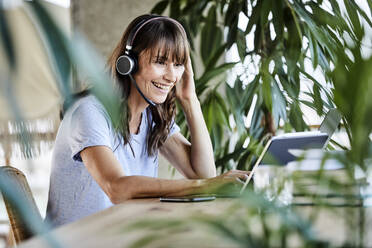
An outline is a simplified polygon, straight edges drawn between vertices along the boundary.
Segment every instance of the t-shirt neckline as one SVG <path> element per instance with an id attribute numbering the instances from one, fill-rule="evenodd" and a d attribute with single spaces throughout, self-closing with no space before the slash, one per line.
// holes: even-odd
<path id="1" fill-rule="evenodd" d="M 139 126 L 138 132 L 136 133 L 131 133 L 131 136 L 136 137 L 140 136 L 142 133 L 140 132 L 144 132 L 143 128 L 144 129 L 143 125 L 144 127 L 144 122 L 146 117 L 145 114 L 145 109 L 141 114 L 142 118 L 141 116 L 141 122 Z"/>

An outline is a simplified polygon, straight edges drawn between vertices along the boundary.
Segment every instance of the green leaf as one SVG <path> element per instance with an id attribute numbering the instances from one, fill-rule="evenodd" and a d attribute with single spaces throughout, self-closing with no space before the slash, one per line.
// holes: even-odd
<path id="1" fill-rule="evenodd" d="M 190 7 L 191 5 L 191 11 L 187 18 L 189 22 L 189 26 L 193 37 L 196 37 L 198 34 L 200 30 L 200 26 L 201 27 L 204 20 L 204 16 L 200 13 L 203 13 L 208 5 L 208 2 L 204 1 L 191 1 L 189 4 Z M 185 15 L 183 12 L 182 15 Z M 188 6 L 184 7 L 187 8 L 187 7 Z"/>
<path id="2" fill-rule="evenodd" d="M 180 6 L 180 0 L 172 0 L 170 3 L 170 12 L 169 16 L 173 18 L 178 19 L 178 17 L 180 17 L 181 12 L 180 8 L 181 4 Z"/>
<path id="3" fill-rule="evenodd" d="M 45 244 L 50 247 L 59 248 L 64 247 L 60 240 L 50 233 L 50 228 L 42 219 L 39 213 L 31 206 L 36 204 L 30 198 L 26 196 L 24 186 L 19 179 L 15 180 L 14 175 L 10 176 L 4 167 L 0 167 L 0 191 L 3 197 L 7 198 L 8 204 L 10 205 L 12 213 L 19 218 L 17 221 L 22 221 L 22 225 L 24 229 L 30 234 L 34 236 L 43 235 L 43 239 L 47 242 Z M 2 8 L 1 4 L 0 8 Z"/>
<path id="4" fill-rule="evenodd" d="M 294 27 L 295 27 L 297 32 L 293 32 L 294 36 L 292 38 L 297 40 L 297 39 L 301 40 L 302 38 L 302 33 L 301 28 L 299 22 L 299 20 L 294 10 L 291 5 L 290 5 L 288 1 L 286 1 L 288 7 L 289 7 L 292 18 L 294 23 Z M 298 1 L 294 1 L 294 5 L 300 5 L 304 10 L 304 8 L 303 4 L 299 3 Z M 292 24 L 291 26 L 293 26 Z"/>
<path id="5" fill-rule="evenodd" d="M 6 18 L 6 14 L 4 10 L 1 1 L 0 4 L 0 25 L 1 43 L 3 47 L 3 51 L 5 52 L 7 58 L 8 66 L 9 64 L 9 69 L 14 70 L 16 65 L 16 58 L 14 49 L 13 45 L 14 43 L 12 35 L 8 25 L 8 22 Z"/>
<path id="6" fill-rule="evenodd" d="M 306 30 L 308 40 L 309 40 L 310 55 L 311 54 L 313 68 L 316 68 L 318 64 L 318 47 L 317 42 L 314 38 L 314 37 L 309 29 Z"/>
<path id="7" fill-rule="evenodd" d="M 216 20 L 216 7 L 214 4 L 209 10 L 205 25 L 203 27 L 201 31 L 200 48 L 200 52 L 202 60 L 205 66 L 209 63 L 210 59 L 214 54 L 217 49 L 221 46 L 221 42 L 223 38 L 222 33 L 222 32 L 216 25 L 217 21 Z"/>
<path id="8" fill-rule="evenodd" d="M 245 30 L 245 34 L 249 34 L 253 26 L 256 25 L 256 27 L 260 19 L 260 15 L 263 1 L 257 1 L 256 5 L 253 7 L 251 15 L 248 22 Z"/>
<path id="9" fill-rule="evenodd" d="M 290 108 L 289 117 L 290 124 L 293 126 L 296 131 L 303 131 L 309 128 L 307 126 L 303 119 L 302 112 L 297 102 L 294 102 L 291 106 Z"/>
<path id="10" fill-rule="evenodd" d="M 184 21 L 180 20 L 179 20 L 182 25 L 184 28 L 186 32 L 190 46 L 191 50 L 195 50 L 194 40 L 192 36 L 193 34 L 190 28 L 190 26 L 189 22 Z"/>
<path id="11" fill-rule="evenodd" d="M 48 54 L 51 56 L 51 60 L 54 65 L 58 86 L 61 93 L 67 101 L 71 100 L 71 96 L 72 92 L 70 80 L 71 72 L 71 68 L 72 62 L 70 58 L 67 46 L 67 38 L 60 30 L 51 18 L 40 1 L 26 2 L 30 7 L 42 30 L 43 34 L 45 34 L 46 45 L 50 51 Z"/>
<path id="12" fill-rule="evenodd" d="M 263 96 L 263 100 L 265 105 L 268 110 L 271 110 L 272 108 L 272 101 L 271 86 L 272 78 L 268 71 L 268 64 L 267 66 L 268 61 L 264 61 L 260 71 L 262 81 L 261 96 Z"/>
<path id="13" fill-rule="evenodd" d="M 219 59 L 225 51 L 227 46 L 226 44 L 222 44 L 219 48 L 216 49 L 210 57 L 205 68 L 205 71 L 208 71 L 216 66 L 216 64 Z"/>
<path id="14" fill-rule="evenodd" d="M 273 17 L 272 24 L 273 22 L 275 32 L 278 40 L 281 40 L 283 36 L 284 29 L 283 10 L 283 1 L 281 0 L 274 0 L 273 2 L 272 0 L 273 8 L 272 6 Z"/>
<path id="15" fill-rule="evenodd" d="M 242 7 L 241 11 L 245 14 L 246 17 L 248 17 L 248 1 L 242 1 Z"/>
<path id="16" fill-rule="evenodd" d="M 236 0 L 233 0 L 229 2 L 227 10 L 225 16 L 224 22 L 224 26 L 228 28 L 227 39 L 226 43 L 228 49 L 234 44 L 237 38 L 239 14 L 241 10 L 241 2 Z"/>
<path id="17" fill-rule="evenodd" d="M 169 1 L 168 0 L 164 0 L 159 2 L 152 8 L 153 9 L 149 12 L 152 13 L 161 15 L 165 10 L 169 3 Z"/>
<path id="18" fill-rule="evenodd" d="M 235 83 L 234 88 L 232 88 L 228 85 L 225 86 L 225 91 L 226 97 L 230 107 L 230 111 L 231 111 L 234 117 L 235 122 L 239 133 L 241 133 L 245 130 L 244 123 L 243 114 L 240 103 L 241 97 L 241 88 L 237 90 L 236 89 L 236 85 Z"/>
<path id="19" fill-rule="evenodd" d="M 342 21 L 341 23 L 339 18 L 338 18 L 319 6 L 320 5 L 313 3 L 315 2 L 310 2 L 308 5 L 310 6 L 313 12 L 313 20 L 319 24 L 320 25 L 328 25 L 334 29 L 336 29 L 338 26 L 343 24 Z"/>
<path id="20" fill-rule="evenodd" d="M 256 139 L 259 139 L 263 131 L 261 124 L 263 116 L 262 105 L 261 101 L 258 101 L 261 99 L 258 99 L 255 106 L 252 117 L 252 119 L 249 131 L 250 135 Z"/>
<path id="21" fill-rule="evenodd" d="M 240 104 L 244 114 L 247 114 L 252 104 L 253 99 L 256 94 L 257 94 L 259 86 L 260 86 L 259 81 L 260 77 L 258 74 L 247 86 L 244 92 L 241 91 L 242 87 L 236 90 L 240 90 L 241 94 L 243 94 L 243 96 L 238 99 L 242 101 L 241 102 Z"/>
<path id="22" fill-rule="evenodd" d="M 322 48 L 321 48 L 318 46 L 317 45 L 318 50 L 319 60 L 319 64 L 322 68 L 323 70 L 327 72 L 327 71 L 331 71 L 330 66 L 326 57 L 323 52 Z"/>
<path id="23" fill-rule="evenodd" d="M 314 103 L 310 101 L 304 100 L 300 100 L 301 103 L 307 106 L 312 109 L 314 109 Z"/>
<path id="24" fill-rule="evenodd" d="M 298 68 L 301 73 L 309 79 L 315 84 L 316 84 L 318 88 L 324 90 L 322 91 L 327 92 L 326 90 L 321 83 L 320 83 L 312 76 L 304 70 L 300 68 Z"/>
<path id="25" fill-rule="evenodd" d="M 313 87 L 313 103 L 317 112 L 317 113 L 320 117 L 323 113 L 323 101 L 321 97 L 320 88 L 317 84 L 314 84 Z"/>
<path id="26" fill-rule="evenodd" d="M 320 45 L 327 50 L 322 53 L 328 52 L 331 56 L 334 61 L 336 58 L 336 54 L 337 50 L 341 49 L 342 45 L 340 44 L 339 40 L 335 35 L 332 30 L 331 30 L 326 26 L 321 26 L 317 25 L 312 16 L 305 8 L 303 4 L 301 4 L 297 1 L 294 1 L 293 7 L 296 12 L 300 17 L 304 19 L 315 39 L 318 43 Z M 337 21 L 343 25 L 343 28 L 348 27 L 344 24 L 343 18 L 344 17 L 340 16 Z"/>
<path id="27" fill-rule="evenodd" d="M 367 0 L 368 5 L 369 7 L 370 13 L 372 16 L 372 0 Z"/>
<path id="28" fill-rule="evenodd" d="M 354 6 L 352 6 L 351 1 L 347 0 L 345 0 L 343 1 L 348 14 L 349 19 L 351 22 L 353 26 L 354 32 L 357 38 L 360 39 L 361 39 L 363 31 L 361 25 L 357 11 Z"/>
<path id="29" fill-rule="evenodd" d="M 225 63 L 215 68 L 205 72 L 197 81 L 196 79 L 196 87 L 203 85 L 207 83 L 213 78 L 221 74 L 234 67 L 236 63 Z"/>
<path id="30" fill-rule="evenodd" d="M 292 69 L 297 62 L 299 58 L 301 53 L 302 41 L 302 34 L 298 27 L 297 21 L 297 17 L 293 17 L 293 21 L 286 24 L 287 27 L 288 37 L 286 42 L 288 50 L 286 52 L 290 59 L 290 60 L 287 61 L 292 61 L 294 62 L 293 66 L 290 66 Z"/>
<path id="31" fill-rule="evenodd" d="M 93 84 L 92 92 L 102 104 L 105 108 L 109 115 L 114 126 L 115 127 L 119 125 L 119 120 L 120 114 L 123 110 L 120 106 L 120 100 L 119 92 L 114 88 L 110 76 L 103 71 L 104 63 L 94 49 L 84 37 L 80 34 L 77 31 L 74 36 L 74 40 L 69 43 L 69 54 L 73 60 L 80 70 L 81 75 L 89 78 L 89 82 Z"/>
<path id="32" fill-rule="evenodd" d="M 217 168 L 218 167 L 225 165 L 228 161 L 232 159 L 234 160 L 238 160 L 238 159 L 245 150 L 246 149 L 241 146 L 239 146 L 239 148 L 233 152 L 226 155 L 220 158 L 215 162 Z"/>
<path id="33" fill-rule="evenodd" d="M 217 118 L 219 122 L 219 124 L 223 124 L 223 125 L 228 127 L 228 118 L 229 114 L 227 108 L 227 106 L 224 100 L 220 94 L 215 90 L 214 91 L 216 102 L 217 107 L 216 105 L 218 111 L 216 112 L 218 113 Z"/>
<path id="34" fill-rule="evenodd" d="M 332 10 L 337 16 L 341 16 L 341 10 L 339 4 L 340 1 L 336 0 L 329 0 L 331 4 L 332 8 Z"/>
<path id="35" fill-rule="evenodd" d="M 182 14 L 186 16 L 190 16 L 194 14 L 196 12 L 198 12 L 198 1 L 200 5 L 201 1 L 194 0 L 190 0 L 188 1 L 184 1 L 182 2 L 186 4 L 182 10 Z"/>
<path id="36" fill-rule="evenodd" d="M 267 26 L 268 20 L 268 16 L 270 12 L 272 5 L 272 1 L 265 0 L 261 0 L 262 2 L 262 4 L 260 16 L 260 23 L 263 28 L 265 28 Z"/>
<path id="37" fill-rule="evenodd" d="M 117 126 L 119 121 L 120 104 L 118 92 L 113 89 L 110 77 L 103 72 L 104 68 L 104 64 L 94 50 L 84 38 L 77 32 L 75 35 L 75 39 L 72 43 L 58 27 L 46 10 L 45 10 L 40 1 L 33 1 L 31 2 L 27 2 L 39 23 L 42 30 L 46 37 L 46 42 L 50 49 L 49 52 L 52 60 L 55 64 L 57 77 L 61 92 L 67 102 L 71 102 L 72 93 L 70 81 L 71 66 L 73 64 L 77 65 L 79 69 L 79 73 L 84 76 L 89 77 L 89 80 L 93 85 L 92 91 L 101 102 L 107 111 L 111 119 L 114 126 Z"/>
<path id="38" fill-rule="evenodd" d="M 249 169 L 249 164 L 247 164 L 248 158 L 251 154 L 252 153 L 248 150 L 246 150 L 242 153 L 244 154 L 239 158 L 239 161 L 237 165 L 237 169 L 240 170 L 249 170 L 250 168 Z"/>
<path id="39" fill-rule="evenodd" d="M 278 127 L 280 118 L 281 118 L 284 120 L 288 119 L 287 118 L 286 113 L 286 100 L 278 85 L 278 84 L 274 78 L 272 81 L 272 100 L 274 104 L 273 105 L 272 109 L 272 113 L 274 117 L 275 122 L 275 126 Z"/>
<path id="40" fill-rule="evenodd" d="M 240 11 L 241 10 L 239 1 L 235 0 L 231 0 L 228 4 L 228 6 L 227 10 L 225 14 L 225 17 L 224 22 L 225 26 L 229 26 L 228 27 L 232 25 L 238 17 L 238 15 Z"/>
<path id="41" fill-rule="evenodd" d="M 350 1 L 350 3 L 352 6 L 353 7 L 358 10 L 358 12 L 364 19 L 369 25 L 371 27 L 372 27 L 372 23 L 370 19 L 367 15 L 363 9 L 361 9 L 359 5 L 353 1 Z"/>
<path id="42" fill-rule="evenodd" d="M 239 28 L 238 31 L 237 38 L 236 42 L 239 56 L 241 61 L 243 62 L 246 56 L 246 41 L 244 32 L 242 32 Z"/>
<path id="43" fill-rule="evenodd" d="M 203 102 L 202 107 L 203 115 L 204 115 L 207 127 L 210 134 L 213 146 L 215 152 L 221 149 L 222 140 L 224 133 L 225 127 L 228 127 L 228 114 L 225 103 L 222 98 L 216 90 L 211 90 L 208 94 L 205 101 Z"/>
<path id="44" fill-rule="evenodd" d="M 237 39 L 238 29 L 238 16 L 235 17 L 233 21 L 228 27 L 227 41 L 226 42 L 228 50 L 234 43 L 235 43 Z"/>
<path id="45" fill-rule="evenodd" d="M 209 133 L 211 133 L 212 128 L 213 124 L 213 106 L 211 97 L 210 94 L 204 102 L 202 106 L 203 113 L 207 127 Z"/>

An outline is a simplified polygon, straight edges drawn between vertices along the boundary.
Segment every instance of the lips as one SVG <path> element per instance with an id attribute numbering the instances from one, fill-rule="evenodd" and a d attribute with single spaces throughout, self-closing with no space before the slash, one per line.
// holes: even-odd
<path id="1" fill-rule="evenodd" d="M 173 84 L 171 85 L 167 84 L 163 84 L 152 81 L 150 82 L 156 87 L 163 90 L 169 91 L 173 85 Z"/>

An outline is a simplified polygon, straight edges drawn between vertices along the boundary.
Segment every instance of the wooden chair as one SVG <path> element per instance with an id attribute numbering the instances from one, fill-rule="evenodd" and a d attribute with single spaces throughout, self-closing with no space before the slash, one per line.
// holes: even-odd
<path id="1" fill-rule="evenodd" d="M 0 172 L 3 178 L 10 180 L 9 182 L 12 182 L 12 187 L 17 187 L 21 195 L 20 196 L 28 205 L 29 210 L 42 221 L 42 218 L 36 204 L 31 191 L 29 185 L 25 176 L 21 171 L 13 167 L 9 166 L 0 167 Z M 17 208 L 13 206 L 6 194 L 2 191 L 4 201 L 9 219 L 11 230 L 13 237 L 10 237 L 10 240 L 13 240 L 17 244 L 33 236 L 33 233 L 30 228 L 21 217 Z"/>

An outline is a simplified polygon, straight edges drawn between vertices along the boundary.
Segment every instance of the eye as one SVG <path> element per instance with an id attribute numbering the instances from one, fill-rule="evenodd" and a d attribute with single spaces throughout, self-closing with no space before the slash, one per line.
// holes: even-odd
<path id="1" fill-rule="evenodd" d="M 155 59 L 154 62 L 155 64 L 164 65 L 166 64 L 166 61 L 164 60 L 159 59 Z"/>
<path id="2" fill-rule="evenodd" d="M 180 63 L 175 63 L 176 68 L 177 67 L 181 67 L 185 65 L 181 63 Z"/>
<path id="3" fill-rule="evenodd" d="M 154 57 L 154 63 L 161 65 L 165 65 L 167 62 L 167 58 L 164 56 L 158 56 Z"/>

